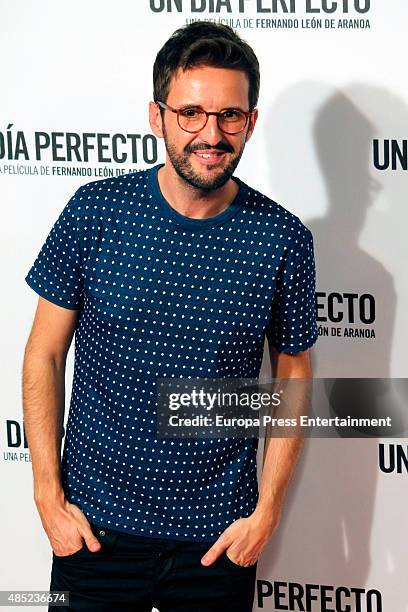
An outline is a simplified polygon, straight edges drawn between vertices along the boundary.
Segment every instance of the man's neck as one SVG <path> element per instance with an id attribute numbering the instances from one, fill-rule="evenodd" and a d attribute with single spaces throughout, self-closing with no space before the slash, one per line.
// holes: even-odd
<path id="1" fill-rule="evenodd" d="M 167 201 L 176 211 L 185 216 L 195 219 L 205 219 L 218 215 L 229 206 L 237 194 L 239 188 L 237 183 L 233 180 L 229 179 L 226 184 L 218 189 L 210 191 L 201 190 L 189 185 L 177 174 L 172 165 L 167 163 L 158 170 L 158 180 L 160 189 L 163 196 Z"/>

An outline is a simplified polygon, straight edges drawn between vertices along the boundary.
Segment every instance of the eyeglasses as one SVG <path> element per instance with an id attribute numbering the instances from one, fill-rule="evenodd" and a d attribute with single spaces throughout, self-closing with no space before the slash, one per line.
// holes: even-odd
<path id="1" fill-rule="evenodd" d="M 176 109 L 160 101 L 156 100 L 156 104 L 165 109 L 177 114 L 177 121 L 180 128 L 189 133 L 196 133 L 202 130 L 206 125 L 211 114 L 217 116 L 217 123 L 219 130 L 227 134 L 236 134 L 244 130 L 248 122 L 249 117 L 253 115 L 254 111 L 244 111 L 234 108 L 227 108 L 217 112 L 208 112 L 199 107 L 188 107 Z"/>

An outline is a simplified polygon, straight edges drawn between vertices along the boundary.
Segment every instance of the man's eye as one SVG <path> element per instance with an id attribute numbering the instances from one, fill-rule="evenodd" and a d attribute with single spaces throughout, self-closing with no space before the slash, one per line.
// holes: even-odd
<path id="1" fill-rule="evenodd" d="M 182 116 L 186 117 L 187 118 L 195 118 L 199 116 L 201 114 L 199 110 L 198 109 L 190 108 L 186 108 L 188 109 L 183 109 L 181 112 Z"/>
<path id="2" fill-rule="evenodd" d="M 241 114 L 239 111 L 233 109 L 229 109 L 222 112 L 222 116 L 224 119 L 231 120 L 235 120 L 239 118 Z"/>

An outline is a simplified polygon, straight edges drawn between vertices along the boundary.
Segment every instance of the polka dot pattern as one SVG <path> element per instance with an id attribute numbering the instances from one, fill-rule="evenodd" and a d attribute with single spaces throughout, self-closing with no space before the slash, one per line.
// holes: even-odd
<path id="1" fill-rule="evenodd" d="M 157 438 L 156 430 L 156 378 L 173 377 L 256 378 L 260 371 L 265 334 L 278 351 L 294 353 L 308 349 L 317 339 L 313 242 L 311 233 L 294 214 L 236 178 L 240 190 L 228 209 L 210 219 L 192 219 L 182 215 L 169 206 L 159 190 L 156 166 L 148 170 L 93 182 L 80 187 L 58 216 L 25 280 L 38 294 L 61 307 L 79 310 L 75 339 L 74 377 L 62 463 L 63 486 L 69 501 L 78 505 L 92 522 L 124 532 L 155 537 L 201 541 L 215 539 L 233 520 L 253 513 L 257 500 L 256 439 L 185 439 Z"/>

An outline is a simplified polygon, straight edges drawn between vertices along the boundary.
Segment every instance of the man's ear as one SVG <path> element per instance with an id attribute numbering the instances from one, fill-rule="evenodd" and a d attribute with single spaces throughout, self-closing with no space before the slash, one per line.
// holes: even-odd
<path id="1" fill-rule="evenodd" d="M 248 141 L 252 135 L 258 116 L 258 111 L 256 108 L 249 120 L 249 125 L 246 136 L 245 142 L 249 142 Z"/>
<path id="2" fill-rule="evenodd" d="M 163 127 L 162 118 L 159 105 L 154 102 L 150 100 L 149 105 L 149 121 L 152 131 L 155 136 L 159 138 L 163 138 Z"/>

